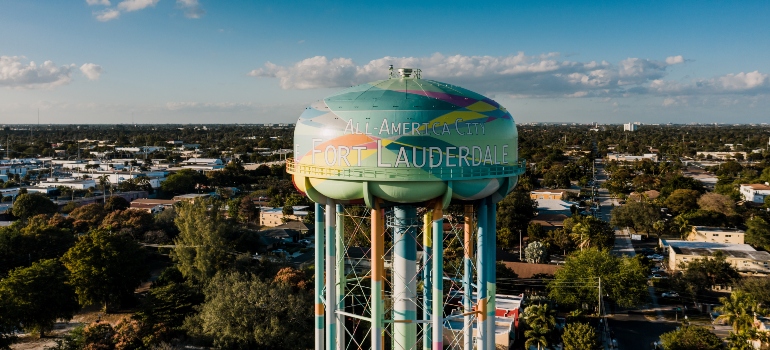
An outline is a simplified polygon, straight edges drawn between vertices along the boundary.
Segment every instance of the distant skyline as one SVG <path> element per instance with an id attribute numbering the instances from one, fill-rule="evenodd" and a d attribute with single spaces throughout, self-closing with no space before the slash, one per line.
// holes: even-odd
<path id="1" fill-rule="evenodd" d="M 675 2 L 617 1 L 599 4 L 588 1 L 391 2 L 313 1 L 270 2 L 185 0 L 126 0 L 20 1 L 0 0 L 0 113 L 0 124 L 35 124 L 40 109 L 40 124 L 115 124 L 258 123 L 294 123 L 308 104 L 349 86 L 388 77 L 387 66 L 422 68 L 422 77 L 458 85 L 489 96 L 505 106 L 519 123 L 543 122 L 612 123 L 761 123 L 770 121 L 770 25 L 770 1 L 679 1 Z"/>

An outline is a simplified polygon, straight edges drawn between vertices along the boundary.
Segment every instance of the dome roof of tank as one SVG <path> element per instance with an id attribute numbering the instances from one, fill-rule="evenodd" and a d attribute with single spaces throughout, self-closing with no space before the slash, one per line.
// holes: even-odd
<path id="1" fill-rule="evenodd" d="M 384 109 L 393 110 L 450 110 L 469 107 L 475 104 L 489 105 L 486 109 L 498 109 L 502 112 L 506 112 L 498 103 L 484 96 L 461 87 L 441 82 L 416 78 L 394 78 L 359 85 L 346 89 L 324 99 L 327 105 L 333 110 L 367 109 L 380 110 Z"/>

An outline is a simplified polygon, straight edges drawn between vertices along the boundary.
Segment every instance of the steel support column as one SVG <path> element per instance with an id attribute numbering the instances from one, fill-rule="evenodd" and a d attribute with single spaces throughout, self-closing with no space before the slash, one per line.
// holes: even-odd
<path id="1" fill-rule="evenodd" d="M 440 203 L 435 206 L 433 211 L 432 230 L 433 251 L 432 258 L 433 262 L 432 267 L 432 273 L 433 297 L 432 302 L 433 306 L 432 311 L 432 332 L 433 350 L 443 350 L 443 314 L 444 310 L 443 303 L 444 302 L 443 295 L 443 209 Z"/>
<path id="2" fill-rule="evenodd" d="M 487 200 L 488 219 L 486 241 L 487 251 L 486 258 L 489 263 L 487 267 L 487 293 L 488 297 L 487 310 L 487 349 L 495 349 L 496 322 L 496 205 L 490 196 Z"/>
<path id="3" fill-rule="evenodd" d="M 324 307 L 322 299 L 322 295 L 324 284 L 324 221 L 322 205 L 319 203 L 315 203 L 315 243 L 314 251 L 315 255 L 314 260 L 315 266 L 314 271 L 315 277 L 314 281 L 315 293 L 314 306 L 315 322 L 315 350 L 320 350 L 324 349 L 324 334 L 325 330 L 324 317 Z"/>
<path id="4" fill-rule="evenodd" d="M 432 253 L 432 217 L 431 213 L 424 213 L 423 236 L 423 320 L 431 320 L 432 312 L 432 298 L 431 267 L 432 261 L 431 257 Z M 432 346 L 432 338 L 431 323 L 427 322 L 423 324 L 422 333 L 424 350 L 430 350 Z"/>
<path id="5" fill-rule="evenodd" d="M 337 304 L 336 309 L 345 312 L 345 289 L 347 284 L 346 280 L 347 276 L 345 272 L 345 262 L 344 258 L 345 254 L 344 241 L 344 207 L 340 204 L 336 204 L 336 248 L 335 250 L 336 256 L 335 260 L 336 264 L 336 302 Z M 337 332 L 336 338 L 338 350 L 344 349 L 345 339 L 345 317 L 340 313 L 336 314 Z"/>
<path id="6" fill-rule="evenodd" d="M 417 286 L 416 281 L 416 239 L 413 224 L 416 220 L 416 208 L 409 205 L 401 205 L 393 208 L 394 219 L 393 230 L 393 260 L 392 267 L 393 290 L 392 294 L 393 300 L 393 321 L 416 321 Z M 394 322 L 393 327 L 393 348 L 397 350 L 416 349 L 417 324 L 413 322 Z"/>
<path id="7" fill-rule="evenodd" d="M 382 350 L 384 345 L 384 303 L 383 292 L 384 270 L 384 214 L 380 206 L 379 200 L 375 199 L 371 213 L 371 299 L 371 315 L 372 319 L 371 330 L 371 350 Z"/>
<path id="8" fill-rule="evenodd" d="M 337 349 L 337 343 L 336 339 L 337 331 L 336 325 L 337 316 L 336 312 L 337 296 L 336 284 L 337 280 L 336 275 L 336 230 L 335 226 L 336 222 L 336 208 L 333 200 L 327 199 L 325 216 L 326 232 L 325 242 L 326 254 L 325 268 L 326 272 L 326 315 L 325 319 L 326 323 L 326 350 Z"/>
<path id="9" fill-rule="evenodd" d="M 473 350 L 473 328 L 472 319 L 475 317 L 469 312 L 472 312 L 472 298 L 473 294 L 472 285 L 472 280 L 473 274 L 472 270 L 473 242 L 472 235 L 474 215 L 473 210 L 473 205 L 464 205 L 464 236 L 463 240 L 464 252 L 464 260 L 463 258 L 464 268 L 462 281 L 463 291 L 463 311 L 466 315 L 463 319 L 464 323 L 463 328 L 463 350 Z"/>
<path id="10" fill-rule="evenodd" d="M 487 321 L 488 311 L 487 313 L 488 275 L 489 270 L 488 265 L 490 262 L 488 258 L 488 247 L 486 243 L 488 233 L 488 212 L 486 199 L 481 199 L 478 204 L 477 215 L 478 230 L 477 243 L 477 309 L 478 313 L 477 326 L 477 348 L 481 350 L 487 348 L 488 325 Z"/>

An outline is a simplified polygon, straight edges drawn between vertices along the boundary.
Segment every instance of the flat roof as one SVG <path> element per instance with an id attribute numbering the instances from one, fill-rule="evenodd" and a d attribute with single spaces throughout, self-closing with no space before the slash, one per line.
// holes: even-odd
<path id="1" fill-rule="evenodd" d="M 739 229 L 733 228 L 712 227 L 710 226 L 693 226 L 696 231 L 701 232 L 717 232 L 738 233 L 744 233 L 744 231 Z"/>
<path id="2" fill-rule="evenodd" d="M 672 240 L 661 240 L 664 246 L 669 246 L 675 249 L 705 249 L 727 251 L 757 251 L 748 244 L 737 244 L 714 242 L 700 242 L 694 241 Z"/>

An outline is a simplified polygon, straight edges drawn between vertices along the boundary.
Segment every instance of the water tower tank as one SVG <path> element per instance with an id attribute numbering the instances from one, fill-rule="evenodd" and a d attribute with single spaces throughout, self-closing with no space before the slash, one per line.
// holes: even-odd
<path id="1" fill-rule="evenodd" d="M 513 118 L 507 110 L 496 102 L 479 94 L 454 85 L 421 78 L 419 69 L 401 68 L 388 79 L 354 86 L 314 103 L 305 110 L 296 125 L 294 159 L 287 165 L 297 187 L 316 202 L 325 203 L 326 198 L 344 202 L 367 201 L 373 196 L 394 203 L 419 203 L 438 198 L 468 201 L 489 197 L 504 197 L 515 185 L 519 174 L 523 173 L 523 164 L 518 160 L 517 130 Z"/>

